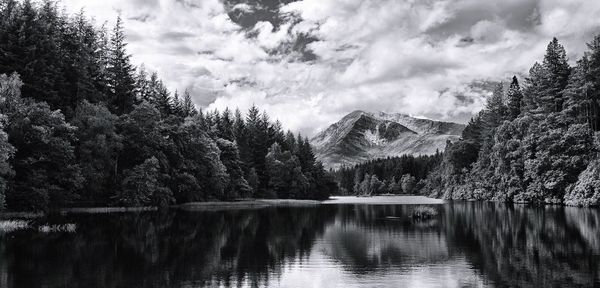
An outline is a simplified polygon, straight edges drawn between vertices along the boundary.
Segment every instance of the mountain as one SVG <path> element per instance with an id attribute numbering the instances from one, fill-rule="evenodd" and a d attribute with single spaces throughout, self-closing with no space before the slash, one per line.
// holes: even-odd
<path id="1" fill-rule="evenodd" d="M 360 111 L 354 111 L 312 138 L 311 142 L 318 160 L 322 161 L 327 168 L 337 168 L 343 165 L 353 165 L 367 160 L 405 154 L 418 155 L 428 155 L 435 154 L 437 150 L 443 151 L 447 140 L 454 141 L 459 139 L 465 125 L 454 123 L 415 118 L 404 114 L 389 114 L 381 112 L 376 114 Z"/>

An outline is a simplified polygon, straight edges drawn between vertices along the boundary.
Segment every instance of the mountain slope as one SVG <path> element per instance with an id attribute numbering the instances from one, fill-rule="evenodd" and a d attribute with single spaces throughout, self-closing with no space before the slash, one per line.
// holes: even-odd
<path id="1" fill-rule="evenodd" d="M 438 150 L 443 151 L 447 140 L 454 141 L 458 140 L 465 126 L 461 124 L 414 118 L 403 114 L 389 114 L 381 112 L 376 114 L 355 110 L 311 139 L 318 160 L 322 161 L 327 168 L 337 168 L 343 165 L 353 165 L 367 160 L 391 156 L 398 156 L 403 154 L 420 155 L 428 155 L 433 154 Z"/>

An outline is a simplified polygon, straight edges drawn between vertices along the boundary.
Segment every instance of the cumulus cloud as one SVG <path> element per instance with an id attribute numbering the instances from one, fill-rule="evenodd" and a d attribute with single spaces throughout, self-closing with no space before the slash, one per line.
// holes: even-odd
<path id="1" fill-rule="evenodd" d="M 488 91 L 478 84 L 507 79 L 514 74 L 523 75 L 535 61 L 542 57 L 548 42 L 555 35 L 566 47 L 573 61 L 585 50 L 585 44 L 599 29 L 600 2 L 589 1 L 533 0 L 482 1 L 478 0 L 377 1 L 361 0 L 244 1 L 240 0 L 149 0 L 63 0 L 74 13 L 82 7 L 100 22 L 107 20 L 112 24 L 118 12 L 125 19 L 134 61 L 158 72 L 172 90 L 190 89 L 197 105 L 210 109 L 238 108 L 245 110 L 255 103 L 275 118 L 280 119 L 286 127 L 310 135 L 356 109 L 404 113 L 437 119 L 465 122 L 483 106 Z"/>

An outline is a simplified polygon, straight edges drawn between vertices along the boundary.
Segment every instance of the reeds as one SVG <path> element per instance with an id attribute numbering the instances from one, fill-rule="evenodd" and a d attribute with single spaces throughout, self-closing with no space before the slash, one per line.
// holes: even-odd
<path id="1" fill-rule="evenodd" d="M 23 220 L 3 220 L 1 221 L 0 222 L 0 233 L 8 233 L 20 230 L 28 229 L 29 227 L 29 221 Z"/>
<path id="2" fill-rule="evenodd" d="M 438 215 L 438 211 L 432 207 L 428 206 L 418 206 L 413 209 L 412 213 L 412 217 L 413 219 L 426 220 L 431 219 L 437 216 Z"/>

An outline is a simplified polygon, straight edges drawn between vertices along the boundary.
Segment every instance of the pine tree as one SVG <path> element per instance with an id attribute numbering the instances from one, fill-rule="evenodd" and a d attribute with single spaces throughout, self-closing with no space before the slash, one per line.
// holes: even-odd
<path id="1" fill-rule="evenodd" d="M 249 155 L 250 156 L 249 161 L 245 164 L 249 167 L 254 167 L 259 180 L 259 188 L 266 188 L 268 177 L 266 176 L 265 157 L 267 153 L 268 136 L 260 114 L 260 112 L 256 106 L 252 106 L 249 110 L 246 119 L 246 123 L 248 139 Z"/>
<path id="2" fill-rule="evenodd" d="M 542 65 L 537 62 L 536 61 L 529 71 L 529 76 L 525 78 L 526 84 L 524 91 L 524 96 L 523 100 L 525 113 L 529 114 L 533 114 L 538 113 L 539 109 L 542 104 L 542 97 L 544 97 L 544 86 L 545 78 L 547 73 L 545 69 Z"/>
<path id="3" fill-rule="evenodd" d="M 145 101 L 149 101 L 151 97 L 152 93 L 150 82 L 148 78 L 147 72 L 143 63 L 139 68 L 135 79 L 136 81 L 135 88 L 136 86 L 136 98 L 137 102 Z M 157 77 L 155 73 L 151 74 L 155 77 Z"/>
<path id="4" fill-rule="evenodd" d="M 173 97 L 172 102 L 172 113 L 181 117 L 183 117 L 183 105 L 181 99 L 180 99 L 178 91 L 176 90 Z"/>
<path id="5" fill-rule="evenodd" d="M 588 61 L 585 66 L 586 73 L 585 74 L 586 82 L 584 88 L 586 103 L 585 113 L 591 128 L 595 131 L 600 131 L 600 35 L 597 35 L 587 46 L 590 51 L 587 54 Z"/>
<path id="6" fill-rule="evenodd" d="M 131 112 L 135 103 L 135 90 L 134 69 L 130 61 L 131 56 L 127 54 L 126 49 L 125 35 L 121 17 L 119 15 L 110 40 L 110 56 L 107 71 L 109 88 L 109 98 L 111 99 L 112 109 L 115 114 L 119 115 Z"/>
<path id="7" fill-rule="evenodd" d="M 157 94 L 155 94 L 154 104 L 155 106 L 160 112 L 163 117 L 167 117 L 168 115 L 172 115 L 173 111 L 173 105 L 170 93 L 166 87 L 162 82 L 163 81 L 159 81 L 158 84 L 157 90 Z"/>
<path id="8" fill-rule="evenodd" d="M 597 102 L 593 100 L 592 83 L 588 79 L 589 67 L 590 63 L 586 54 L 577 62 L 577 66 L 574 68 L 570 78 L 569 83 L 564 91 L 565 100 L 563 113 L 566 113 L 568 119 L 572 119 L 575 123 L 587 123 L 592 132 L 598 130 L 597 116 L 596 116 L 599 110 L 596 106 Z"/>
<path id="9" fill-rule="evenodd" d="M 569 65 L 564 46 L 561 45 L 555 37 L 547 47 L 546 54 L 544 58 L 543 65 L 548 74 L 546 75 L 544 91 L 544 95 L 541 99 L 543 103 L 545 112 L 560 112 L 562 109 L 564 99 L 562 93 L 567 86 L 571 69 Z"/>
<path id="10" fill-rule="evenodd" d="M 500 125 L 507 115 L 507 111 L 506 107 L 504 103 L 504 95 L 502 83 L 499 83 L 494 90 L 491 97 L 487 100 L 485 111 L 483 115 L 485 126 L 485 133 L 489 136 L 493 135 L 493 130 Z"/>
<path id="11" fill-rule="evenodd" d="M 521 113 L 521 108 L 523 105 L 523 95 L 522 95 L 518 80 L 514 75 L 507 94 L 508 102 L 507 104 L 508 108 L 509 120 L 513 120 L 517 118 Z"/>
<path id="12" fill-rule="evenodd" d="M 288 130 L 286 133 L 284 140 L 284 145 L 288 151 L 290 151 L 295 154 L 298 153 L 298 148 L 296 140 L 296 138 L 292 132 Z"/>
<path id="13" fill-rule="evenodd" d="M 192 100 L 190 95 L 189 90 L 186 89 L 184 93 L 183 101 L 182 106 L 182 113 L 184 117 L 192 117 L 194 116 L 198 113 Z"/>
<path id="14" fill-rule="evenodd" d="M 224 139 L 231 141 L 233 141 L 235 137 L 234 134 L 234 120 L 232 117 L 230 110 L 227 107 L 223 112 L 220 118 L 217 129 L 218 129 L 218 136 Z"/>

